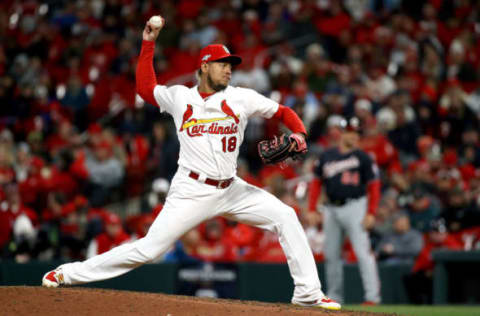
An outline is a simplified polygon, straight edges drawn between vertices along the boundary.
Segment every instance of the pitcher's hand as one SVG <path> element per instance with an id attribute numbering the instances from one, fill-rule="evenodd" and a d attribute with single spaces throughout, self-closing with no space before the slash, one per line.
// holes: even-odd
<path id="1" fill-rule="evenodd" d="M 154 28 L 148 20 L 146 24 L 143 33 L 143 40 L 148 41 L 155 41 L 157 38 L 161 30 L 165 25 L 165 21 L 162 16 L 163 21 L 162 25 L 159 27 Z"/>
<path id="2" fill-rule="evenodd" d="M 307 146 L 305 139 L 305 136 L 301 133 L 292 133 L 294 134 L 290 134 L 289 138 L 292 140 L 292 144 L 289 149 L 290 152 L 293 151 L 301 153 L 305 153 L 308 151 Z"/>

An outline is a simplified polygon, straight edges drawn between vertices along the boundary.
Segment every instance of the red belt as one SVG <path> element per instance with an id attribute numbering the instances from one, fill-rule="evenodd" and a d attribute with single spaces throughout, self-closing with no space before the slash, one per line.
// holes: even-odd
<path id="1" fill-rule="evenodd" d="M 218 180 L 207 178 L 205 179 L 204 183 L 210 185 L 217 187 L 219 189 L 223 189 L 227 188 L 233 181 L 234 179 L 233 177 L 228 179 L 222 180 Z M 200 176 L 199 175 L 198 173 L 192 171 L 189 173 L 189 177 L 194 178 L 192 179 L 198 180 Z"/>

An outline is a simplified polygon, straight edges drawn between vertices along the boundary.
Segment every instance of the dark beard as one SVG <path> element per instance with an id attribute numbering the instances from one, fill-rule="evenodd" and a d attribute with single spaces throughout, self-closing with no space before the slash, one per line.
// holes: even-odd
<path id="1" fill-rule="evenodd" d="M 215 91 L 218 92 L 225 89 L 228 86 L 220 84 L 215 84 L 209 74 L 207 74 L 207 82 L 210 87 Z"/>

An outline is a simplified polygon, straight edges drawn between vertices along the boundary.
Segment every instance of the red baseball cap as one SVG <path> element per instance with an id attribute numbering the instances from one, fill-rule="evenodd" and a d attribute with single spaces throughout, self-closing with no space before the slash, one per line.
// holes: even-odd
<path id="1" fill-rule="evenodd" d="M 203 62 L 219 61 L 223 61 L 228 62 L 235 66 L 241 63 L 242 59 L 238 56 L 232 55 L 226 46 L 221 44 L 212 44 L 203 48 L 200 52 L 198 63 L 199 68 Z"/>

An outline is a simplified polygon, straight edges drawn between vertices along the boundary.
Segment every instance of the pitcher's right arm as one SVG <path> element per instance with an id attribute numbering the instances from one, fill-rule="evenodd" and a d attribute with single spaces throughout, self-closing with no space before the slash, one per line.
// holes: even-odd
<path id="1" fill-rule="evenodd" d="M 164 21 L 161 27 L 153 28 L 149 22 L 147 22 L 143 31 L 143 37 L 142 46 L 136 69 L 136 91 L 145 101 L 160 108 L 161 112 L 166 111 L 170 113 L 170 109 L 174 106 L 173 98 L 172 94 L 166 86 L 158 85 L 153 65 L 155 43 L 160 31 L 166 23 Z"/>

